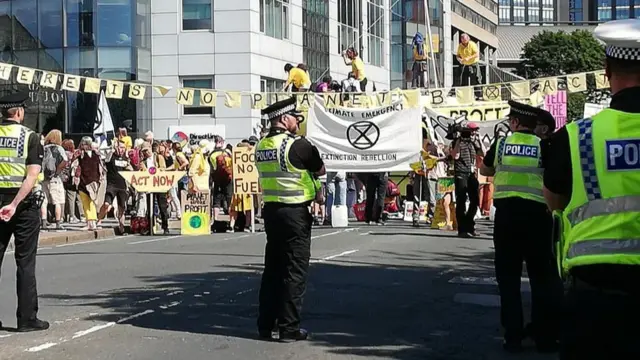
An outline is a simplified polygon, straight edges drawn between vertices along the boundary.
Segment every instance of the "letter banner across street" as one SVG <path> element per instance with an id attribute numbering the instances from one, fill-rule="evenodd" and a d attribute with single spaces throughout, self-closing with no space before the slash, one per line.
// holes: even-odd
<path id="1" fill-rule="evenodd" d="M 371 172 L 404 171 L 411 171 L 410 164 L 421 151 L 421 111 L 420 107 L 410 108 L 403 105 L 401 101 L 395 102 L 389 105 L 370 108 L 358 108 L 346 107 L 326 108 L 322 101 L 315 101 L 309 112 L 307 128 L 308 138 L 318 149 L 328 171 Z"/>

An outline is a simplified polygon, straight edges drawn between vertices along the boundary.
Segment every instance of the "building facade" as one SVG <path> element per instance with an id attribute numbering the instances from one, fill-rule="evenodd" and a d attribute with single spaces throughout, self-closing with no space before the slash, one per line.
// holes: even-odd
<path id="1" fill-rule="evenodd" d="M 578 22 L 583 21 L 595 22 L 633 18 L 640 18 L 640 0 L 569 0 L 566 4 L 562 4 L 560 14 L 562 21 Z"/>
<path id="2" fill-rule="evenodd" d="M 512 24 L 550 24 L 558 21 L 559 12 L 558 10 L 559 4 L 569 0 L 499 0 L 499 22 L 501 25 Z"/>
<path id="3" fill-rule="evenodd" d="M 365 64 L 367 78 L 380 90 L 390 88 L 389 2 L 393 0 L 154 0 L 151 4 L 152 20 L 152 82 L 173 87 L 214 88 L 220 91 L 240 91 L 244 92 L 279 91 L 286 81 L 285 64 L 306 63 L 313 81 L 320 81 L 326 74 L 339 81 L 345 79 L 351 67 L 345 65 L 341 55 L 342 51 L 352 46 L 358 50 Z M 217 108 L 200 107 L 197 90 L 193 106 L 177 105 L 174 96 L 163 97 L 153 93 L 153 130 L 158 138 L 167 137 L 170 125 L 224 125 L 227 140 L 232 142 L 250 136 L 260 122 L 259 110 L 251 110 L 248 96 L 243 96 L 241 108 L 226 108 L 219 95 Z"/>
<path id="4" fill-rule="evenodd" d="M 116 80 L 134 81 L 147 83 L 151 82 L 151 15 L 150 0 L 113 1 L 103 0 L 0 0 L 0 61 L 43 70 Z M 81 135 L 93 133 L 97 111 L 98 95 L 40 88 L 36 85 L 27 86 L 16 84 L 14 75 L 10 80 L 0 82 L 0 94 L 5 94 L 20 90 L 29 90 L 31 100 L 26 112 L 25 124 L 33 129 L 46 132 L 51 129 L 59 129 L 68 134 Z M 149 94 L 147 99 L 140 101 L 125 98 L 107 100 L 115 125 L 129 124 L 133 130 L 151 127 L 151 99 Z"/>

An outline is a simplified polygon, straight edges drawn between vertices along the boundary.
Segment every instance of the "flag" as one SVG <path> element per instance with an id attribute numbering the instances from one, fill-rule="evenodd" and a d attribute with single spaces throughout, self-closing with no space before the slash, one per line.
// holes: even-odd
<path id="1" fill-rule="evenodd" d="M 93 134 L 96 141 L 100 144 L 100 148 L 108 147 L 107 139 L 111 136 L 112 139 L 115 135 L 115 131 L 112 119 L 104 91 L 101 91 L 96 116 L 94 123 L 94 127 Z"/>

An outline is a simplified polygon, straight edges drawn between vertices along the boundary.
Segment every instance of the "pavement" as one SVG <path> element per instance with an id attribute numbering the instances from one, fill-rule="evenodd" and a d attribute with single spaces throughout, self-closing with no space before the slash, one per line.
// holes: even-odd
<path id="1" fill-rule="evenodd" d="M 493 280 L 491 225 L 486 223 L 482 230 L 488 236 L 472 239 L 459 239 L 452 233 L 423 228 L 417 229 L 404 222 L 392 222 L 384 226 L 369 226 L 359 223 L 345 229 L 315 228 L 313 232 L 312 261 L 303 311 L 303 326 L 312 333 L 309 341 L 285 344 L 257 340 L 255 322 L 265 240 L 265 233 L 238 233 L 191 237 L 176 236 L 160 237 L 124 236 L 40 248 L 37 261 L 40 317 L 51 322 L 49 331 L 22 334 L 13 332 L 15 325 L 15 264 L 5 260 L 0 288 L 0 316 L 6 328 L 0 332 L 0 359 L 96 360 L 119 359 L 223 359 L 227 360 L 266 359 L 431 359 L 511 359 L 501 349 L 497 288 Z M 554 355 L 538 355 L 530 348 L 517 359 L 555 359 Z"/>

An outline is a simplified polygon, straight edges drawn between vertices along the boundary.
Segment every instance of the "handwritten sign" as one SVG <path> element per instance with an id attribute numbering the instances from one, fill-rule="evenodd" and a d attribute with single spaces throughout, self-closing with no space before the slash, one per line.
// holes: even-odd
<path id="1" fill-rule="evenodd" d="M 238 195 L 253 194 L 260 194 L 259 179 L 259 175 L 255 164 L 255 150 L 245 147 L 236 147 L 233 151 L 233 186 L 234 194 Z"/>
<path id="2" fill-rule="evenodd" d="M 551 113 L 555 119 L 556 123 L 556 131 L 567 124 L 567 95 L 566 90 L 558 90 L 555 94 L 551 95 L 546 95 L 544 101 L 545 109 Z"/>
<path id="3" fill-rule="evenodd" d="M 211 215 L 210 202 L 210 192 L 183 193 L 182 196 L 182 209 L 181 230 L 181 234 L 186 235 L 206 235 L 210 234 Z"/>
<path id="4" fill-rule="evenodd" d="M 169 171 L 159 170 L 155 168 L 151 168 L 146 171 L 123 171 L 118 173 L 135 189 L 140 192 L 159 193 L 164 193 L 169 191 L 172 187 L 176 186 L 178 182 L 187 172 L 181 171 Z"/>

